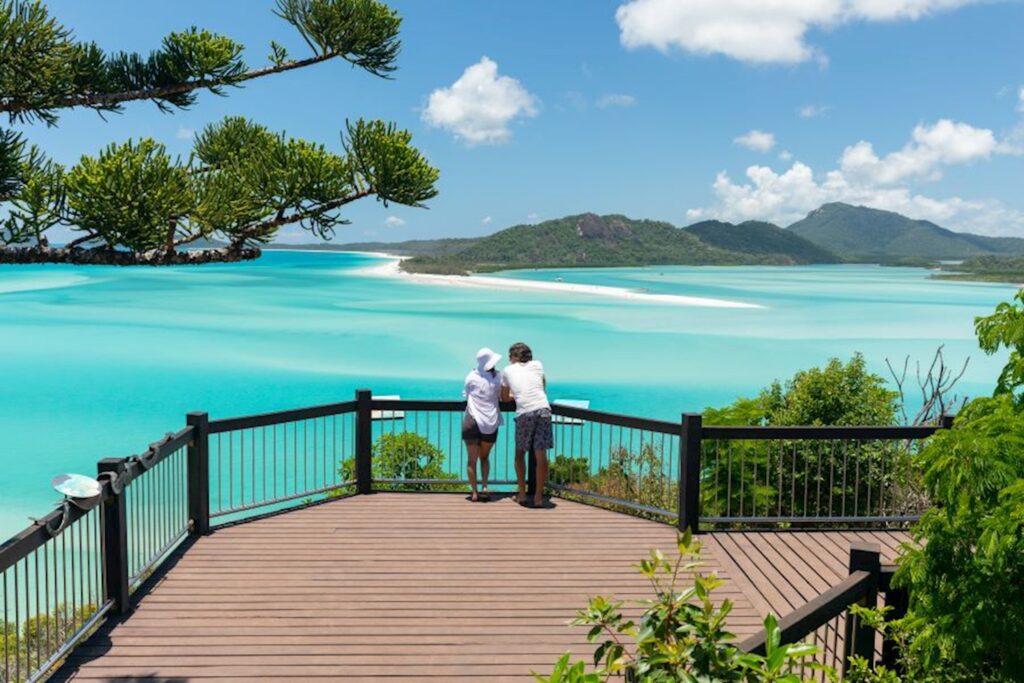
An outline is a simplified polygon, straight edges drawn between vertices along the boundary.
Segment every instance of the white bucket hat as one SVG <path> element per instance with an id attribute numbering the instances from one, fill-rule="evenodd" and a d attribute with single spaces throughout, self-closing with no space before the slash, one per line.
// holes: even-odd
<path id="1" fill-rule="evenodd" d="M 502 356 L 491 349 L 487 347 L 483 347 L 476 354 L 477 367 L 480 372 L 492 371 L 497 364 L 501 360 Z"/>

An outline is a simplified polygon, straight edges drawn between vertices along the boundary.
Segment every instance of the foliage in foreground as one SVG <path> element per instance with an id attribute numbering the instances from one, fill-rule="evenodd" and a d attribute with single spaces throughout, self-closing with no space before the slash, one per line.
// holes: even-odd
<path id="1" fill-rule="evenodd" d="M 444 471 L 445 453 L 424 437 L 412 432 L 392 433 L 382 434 L 373 445 L 371 456 L 373 479 L 430 480 L 455 480 L 459 477 Z M 465 488 L 455 484 L 435 483 L 431 484 L 419 483 L 405 484 L 379 484 L 380 487 L 401 491 L 447 490 L 461 490 Z M 341 462 L 340 471 L 342 481 L 353 481 L 356 477 L 355 458 L 347 458 Z"/>
<path id="2" fill-rule="evenodd" d="M 285 225 L 297 224 L 322 239 L 330 239 L 335 227 L 346 222 L 337 212 L 345 205 L 365 197 L 417 207 L 435 195 L 438 173 L 412 145 L 410 134 L 380 120 L 346 123 L 341 154 L 317 144 L 275 133 L 242 117 L 229 117 L 197 134 L 188 160 L 172 157 L 161 143 L 149 138 L 112 144 L 94 156 L 85 156 L 70 169 L 54 162 L 14 132 L 0 129 L 0 202 L 8 211 L 0 220 L 0 262 L 165 263 L 250 258 Z M 242 61 L 243 46 L 229 38 L 196 28 L 167 35 L 161 47 L 146 56 L 135 53 L 106 53 L 95 44 L 78 42 L 38 0 L 0 0 L 0 110 L 12 122 L 40 122 L 56 126 L 60 110 L 82 107 L 100 112 L 120 111 L 125 101 L 149 100 L 165 111 L 190 107 L 200 89 L 219 94 L 246 81 L 339 58 L 374 75 L 388 77 L 396 68 L 401 18 L 378 0 L 278 0 L 276 14 L 300 33 L 313 55 L 295 60 L 277 42 L 271 42 L 270 66 L 253 69 Z M 201 255 L 180 253 L 176 250 L 202 239 L 226 241 L 228 248 Z M 73 235 L 65 249 L 52 249 L 48 235 L 56 226 L 65 226 Z"/>
<path id="3" fill-rule="evenodd" d="M 731 601 L 725 600 L 716 608 L 710 594 L 724 582 L 714 576 L 697 573 L 700 545 L 687 533 L 679 537 L 677 558 L 672 562 L 656 549 L 636 567 L 650 581 L 654 598 L 637 603 L 645 609 L 638 624 L 622 614 L 623 603 L 604 597 L 597 597 L 569 623 L 589 627 L 588 642 L 598 643 L 593 658 L 593 666 L 589 672 L 585 661 L 573 662 L 568 652 L 559 659 L 550 675 L 534 675 L 542 683 L 600 683 L 621 675 L 636 683 L 661 683 L 717 681 L 798 683 L 805 668 L 816 667 L 811 660 L 817 650 L 809 644 L 780 645 L 780 631 L 774 616 L 770 615 L 763 622 L 768 635 L 765 656 L 741 652 L 732 642 L 735 636 L 726 630 L 726 621 L 732 607 Z M 681 581 L 693 574 L 693 585 L 682 589 Z"/>
<path id="4" fill-rule="evenodd" d="M 5 666 L 0 669 L 0 683 L 18 683 L 25 680 L 65 643 L 96 611 L 96 606 L 90 603 L 74 608 L 70 605 L 62 603 L 55 606 L 52 611 L 27 617 L 20 625 L 13 622 L 3 622 L 0 634 L 0 651 L 3 655 Z"/>
<path id="5" fill-rule="evenodd" d="M 953 429 L 940 432 L 931 439 L 915 459 L 932 505 L 913 530 L 913 542 L 905 544 L 894 583 L 909 590 L 910 602 L 906 617 L 886 623 L 878 612 L 864 614 L 898 644 L 900 673 L 882 668 L 870 671 L 866 662 L 855 661 L 850 681 L 878 683 L 999 682 L 1024 680 L 1024 530 L 1024 406 L 1021 393 L 1024 374 L 1024 291 L 1011 302 L 1000 304 L 994 314 L 975 320 L 980 346 L 989 354 L 1008 348 L 1009 356 L 993 397 L 975 399 L 958 414 Z"/>

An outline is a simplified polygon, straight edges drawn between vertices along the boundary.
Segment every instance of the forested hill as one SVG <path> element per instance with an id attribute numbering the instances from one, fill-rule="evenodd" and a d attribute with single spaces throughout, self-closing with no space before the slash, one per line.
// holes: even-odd
<path id="1" fill-rule="evenodd" d="M 710 220 L 687 226 L 684 230 L 694 235 L 707 244 L 723 249 L 754 255 L 778 256 L 785 255 L 797 264 L 836 263 L 842 260 L 833 253 L 794 233 L 767 222 L 747 221 L 737 225 L 720 221 Z"/>
<path id="2" fill-rule="evenodd" d="M 739 248 L 726 248 L 702 239 L 699 235 L 664 222 L 632 219 L 621 215 L 600 216 L 588 213 L 543 222 L 535 225 L 518 225 L 477 240 L 455 251 L 416 256 L 403 262 L 403 268 L 411 272 L 460 274 L 520 268 L 645 266 L 650 265 L 713 265 L 790 264 L 816 262 L 835 262 L 837 258 L 800 238 L 785 239 L 766 229 L 760 224 L 743 239 L 736 235 L 730 241 Z M 819 260 L 808 259 L 809 252 L 819 254 Z M 740 226 L 721 224 L 729 229 L 744 230 Z"/>
<path id="3" fill-rule="evenodd" d="M 849 260 L 889 262 L 899 259 L 940 260 L 954 260 L 990 254 L 1024 254 L 1024 238 L 992 237 L 952 231 L 941 227 L 929 221 L 911 219 L 897 213 L 841 203 L 829 203 L 813 211 L 805 218 L 789 226 L 788 230 Z"/>

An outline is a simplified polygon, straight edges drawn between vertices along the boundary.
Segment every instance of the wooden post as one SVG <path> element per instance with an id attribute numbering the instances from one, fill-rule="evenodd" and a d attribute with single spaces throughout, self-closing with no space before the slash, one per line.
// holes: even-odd
<path id="1" fill-rule="evenodd" d="M 860 571 L 867 571 L 873 578 L 866 593 L 859 604 L 874 609 L 877 605 L 879 581 L 881 573 L 880 550 L 878 544 L 861 542 L 853 542 L 850 549 L 849 566 L 850 574 Z M 874 668 L 874 650 L 876 631 L 872 628 L 862 623 L 847 611 L 845 629 L 843 668 L 844 673 L 848 670 L 850 656 L 861 656 Z"/>
<path id="2" fill-rule="evenodd" d="M 192 524 L 192 533 L 198 535 L 207 535 L 210 531 L 209 480 L 209 415 L 204 412 L 193 412 L 186 415 L 186 423 L 193 428 L 187 451 L 188 499 L 189 514 Z"/>
<path id="3" fill-rule="evenodd" d="M 357 493 L 362 494 L 372 493 L 372 392 L 367 389 L 356 390 L 355 396 L 357 404 L 356 411 L 356 450 L 355 454 Z"/>
<path id="4" fill-rule="evenodd" d="M 889 608 L 885 616 L 885 621 L 889 622 L 903 618 L 906 614 L 909 606 L 909 594 L 906 589 L 889 586 L 884 593 L 884 605 Z M 884 638 L 882 645 L 882 656 L 881 663 L 888 669 L 903 673 L 900 669 L 899 653 L 897 643 L 890 638 Z"/>
<path id="5" fill-rule="evenodd" d="M 694 534 L 699 534 L 700 492 L 700 468 L 702 429 L 702 415 L 698 413 L 684 413 L 681 420 L 678 495 L 678 529 L 682 531 L 688 529 Z"/>
<path id="6" fill-rule="evenodd" d="M 127 615 L 131 610 L 129 583 L 128 552 L 126 510 L 124 492 L 111 485 L 112 495 L 103 505 L 102 513 L 104 593 L 106 598 L 113 601 L 112 613 L 116 615 Z M 125 460 L 121 458 L 107 458 L 99 461 L 97 470 L 102 480 L 104 473 L 111 473 L 116 477 L 124 471 Z"/>
<path id="7" fill-rule="evenodd" d="M 954 415 L 946 414 L 942 414 L 940 418 L 940 424 L 941 428 L 946 429 L 951 429 L 954 423 L 955 417 Z"/>

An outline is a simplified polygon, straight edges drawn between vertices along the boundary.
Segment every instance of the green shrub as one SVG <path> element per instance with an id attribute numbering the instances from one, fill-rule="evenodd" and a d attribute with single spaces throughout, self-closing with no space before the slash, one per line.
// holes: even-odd
<path id="1" fill-rule="evenodd" d="M 382 434 L 372 446 L 371 462 L 374 479 L 394 479 L 413 480 L 417 479 L 454 480 L 459 478 L 444 470 L 445 455 L 441 450 L 432 444 L 424 437 L 411 432 L 404 432 L 393 434 Z M 396 483 L 379 485 L 392 490 L 413 491 L 436 490 L 462 490 L 466 488 L 455 484 Z M 340 468 L 341 478 L 345 481 L 356 480 L 355 458 L 348 458 L 342 461 Z"/>
<path id="2" fill-rule="evenodd" d="M 695 574 L 692 586 L 681 590 L 682 574 L 688 574 L 698 568 L 699 545 L 688 533 L 679 537 L 677 558 L 671 562 L 657 549 L 637 565 L 640 572 L 652 585 L 654 599 L 638 602 L 645 609 L 639 624 L 625 618 L 621 611 L 623 603 L 604 597 L 593 597 L 586 609 L 579 611 L 570 624 L 589 627 L 588 642 L 598 643 L 593 656 L 593 669 L 588 672 L 584 661 L 573 662 L 568 652 L 560 658 L 549 676 L 534 674 L 540 683 L 600 683 L 625 674 L 627 682 L 654 683 L 740 681 L 750 683 L 775 682 L 796 683 L 802 680 L 799 671 L 814 665 L 810 660 L 817 650 L 808 644 L 780 645 L 780 632 L 775 618 L 769 614 L 764 623 L 768 635 L 765 656 L 741 652 L 732 642 L 735 636 L 726 630 L 726 621 L 732 607 L 731 601 L 725 599 L 719 608 L 712 603 L 711 593 L 724 582 L 714 576 Z"/>

